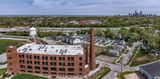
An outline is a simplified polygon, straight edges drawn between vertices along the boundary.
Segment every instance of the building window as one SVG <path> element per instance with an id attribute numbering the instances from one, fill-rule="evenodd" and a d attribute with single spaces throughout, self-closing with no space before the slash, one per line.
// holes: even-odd
<path id="1" fill-rule="evenodd" d="M 34 64 L 37 64 L 37 61 L 34 61 Z"/>
<path id="2" fill-rule="evenodd" d="M 70 61 L 70 57 L 68 57 L 68 61 Z"/>
<path id="3" fill-rule="evenodd" d="M 82 73 L 79 73 L 79 75 L 82 75 Z"/>
<path id="4" fill-rule="evenodd" d="M 65 66 L 65 63 L 63 62 L 59 62 L 59 66 Z"/>
<path id="5" fill-rule="evenodd" d="M 19 58 L 21 58 L 21 55 L 19 55 Z"/>
<path id="6" fill-rule="evenodd" d="M 12 57 L 8 57 L 8 59 L 12 59 Z"/>
<path id="7" fill-rule="evenodd" d="M 28 70 L 28 72 L 32 73 L 34 71 Z"/>
<path id="8" fill-rule="evenodd" d="M 32 59 L 32 55 L 30 55 L 30 59 Z"/>
<path id="9" fill-rule="evenodd" d="M 58 63 L 54 62 L 54 66 L 56 66 L 56 64 Z"/>
<path id="10" fill-rule="evenodd" d="M 70 66 L 70 63 L 68 63 L 68 66 Z"/>
<path id="11" fill-rule="evenodd" d="M 46 57 L 42 56 L 42 60 L 46 59 L 44 58 Z"/>
<path id="12" fill-rule="evenodd" d="M 24 57 L 24 55 L 20 55 L 22 56 L 23 59 Z"/>
<path id="13" fill-rule="evenodd" d="M 65 71 L 65 68 L 59 68 L 59 71 Z"/>
<path id="14" fill-rule="evenodd" d="M 50 62 L 50 65 L 53 65 L 53 62 Z"/>
<path id="15" fill-rule="evenodd" d="M 21 72 L 27 72 L 25 70 L 21 70 Z"/>
<path id="16" fill-rule="evenodd" d="M 10 70 L 13 70 L 13 68 L 10 68 Z"/>
<path id="17" fill-rule="evenodd" d="M 68 73 L 68 75 L 74 75 L 74 73 Z"/>
<path id="18" fill-rule="evenodd" d="M 40 65 L 40 61 L 34 61 L 35 66 L 36 65 Z"/>
<path id="19" fill-rule="evenodd" d="M 82 66 L 82 63 L 79 63 L 80 66 Z"/>
<path id="20" fill-rule="evenodd" d="M 41 68 L 44 70 L 48 70 L 48 68 L 46 67 Z"/>
<path id="21" fill-rule="evenodd" d="M 28 69 L 32 69 L 32 66 L 27 66 Z"/>
<path id="22" fill-rule="evenodd" d="M 22 63 L 22 60 L 19 60 L 20 63 Z"/>
<path id="23" fill-rule="evenodd" d="M 47 61 L 45 65 L 48 65 L 48 63 Z"/>
<path id="24" fill-rule="evenodd" d="M 38 65 L 40 65 L 40 61 L 38 61 Z"/>
<path id="25" fill-rule="evenodd" d="M 42 62 L 42 65 L 44 65 L 44 62 Z"/>
<path id="26" fill-rule="evenodd" d="M 59 62 L 59 66 L 63 65 L 61 64 L 63 63 Z"/>
<path id="27" fill-rule="evenodd" d="M 63 61 L 65 61 L 65 57 L 63 57 Z"/>
<path id="28" fill-rule="evenodd" d="M 43 72 L 43 74 L 48 74 L 48 72 Z"/>
<path id="29" fill-rule="evenodd" d="M 54 68 L 51 68 L 52 71 L 56 71 L 58 69 Z"/>
<path id="30" fill-rule="evenodd" d="M 71 57 L 71 61 L 74 61 L 74 57 Z"/>
<path id="31" fill-rule="evenodd" d="M 54 57 L 54 60 L 56 60 L 56 57 Z"/>
<path id="32" fill-rule="evenodd" d="M 26 55 L 27 60 L 28 59 L 28 55 Z"/>
<path id="33" fill-rule="evenodd" d="M 61 57 L 59 57 L 59 60 L 61 60 Z"/>
<path id="34" fill-rule="evenodd" d="M 34 59 L 37 59 L 36 55 L 35 57 L 34 55 Z"/>
<path id="35" fill-rule="evenodd" d="M 29 61 L 27 61 L 27 64 L 29 64 Z"/>
<path id="36" fill-rule="evenodd" d="M 82 61 L 82 57 L 79 57 L 79 60 Z"/>
<path id="37" fill-rule="evenodd" d="M 82 71 L 82 68 L 79 68 L 79 71 Z"/>
<path id="38" fill-rule="evenodd" d="M 20 68 L 25 68 L 25 66 L 24 65 L 20 65 Z"/>
<path id="39" fill-rule="evenodd" d="M 68 71 L 74 71 L 74 68 L 68 68 Z"/>
<path id="40" fill-rule="evenodd" d="M 46 55 L 45 59 L 48 60 L 48 57 Z"/>
<path id="41" fill-rule="evenodd" d="M 40 58 L 40 56 L 37 56 L 38 61 Z"/>
<path id="42" fill-rule="evenodd" d="M 32 61 L 30 61 L 30 64 L 32 64 Z"/>
<path id="43" fill-rule="evenodd" d="M 74 63 L 71 63 L 71 66 L 74 66 Z"/>
<path id="44" fill-rule="evenodd" d="M 39 74 L 40 72 L 41 71 L 36 71 L 34 72 Z"/>
<path id="45" fill-rule="evenodd" d="M 53 60 L 53 57 L 50 57 L 50 60 Z"/>
<path id="46" fill-rule="evenodd" d="M 13 52 L 10 50 L 6 51 L 9 52 Z"/>
<path id="47" fill-rule="evenodd" d="M 40 67 L 39 66 L 35 66 L 36 71 L 37 70 L 40 70 Z"/>

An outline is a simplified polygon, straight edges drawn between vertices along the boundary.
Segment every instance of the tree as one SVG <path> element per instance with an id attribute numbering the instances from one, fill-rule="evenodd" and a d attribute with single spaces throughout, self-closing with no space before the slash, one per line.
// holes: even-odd
<path id="1" fill-rule="evenodd" d="M 123 39 L 125 39 L 127 36 L 129 32 L 128 29 L 127 29 L 123 27 L 124 28 L 121 28 L 119 32 Z"/>
<path id="2" fill-rule="evenodd" d="M 100 36 L 98 37 L 104 36 L 104 34 L 102 30 L 98 29 L 96 29 L 95 32 L 95 36 Z"/>
<path id="3" fill-rule="evenodd" d="M 107 29 L 104 31 L 104 36 L 107 38 L 115 39 L 117 35 L 117 33 L 112 31 L 113 30 Z"/>

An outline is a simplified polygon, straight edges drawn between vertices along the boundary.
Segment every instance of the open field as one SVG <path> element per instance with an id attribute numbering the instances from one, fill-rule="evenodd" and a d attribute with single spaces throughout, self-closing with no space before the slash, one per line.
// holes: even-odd
<path id="1" fill-rule="evenodd" d="M 160 60 L 160 57 L 158 57 L 151 53 L 143 51 L 144 50 L 140 49 L 134 58 L 131 64 L 129 65 L 132 66 L 136 66 L 148 63 L 153 62 L 159 60 Z"/>
<path id="2" fill-rule="evenodd" d="M 107 74 L 111 71 L 111 69 L 107 67 L 102 68 L 100 71 L 99 71 L 93 76 L 90 78 L 88 79 L 101 79 Z"/>
<path id="3" fill-rule="evenodd" d="M 22 43 L 18 41 L 10 40 L 0 40 L 0 54 L 4 53 L 6 51 L 6 47 L 10 45 L 18 46 L 22 45 Z"/>
<path id="4" fill-rule="evenodd" d="M 49 79 L 47 78 L 38 76 L 29 74 L 19 74 L 21 75 L 16 75 L 10 79 Z"/>
<path id="5" fill-rule="evenodd" d="M 2 68 L 4 69 L 0 69 L 0 76 L 4 74 L 7 70 L 6 68 Z"/>

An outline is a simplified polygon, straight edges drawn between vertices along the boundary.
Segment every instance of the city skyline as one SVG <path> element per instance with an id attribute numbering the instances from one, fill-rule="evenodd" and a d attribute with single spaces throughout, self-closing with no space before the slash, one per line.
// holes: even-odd
<path id="1" fill-rule="evenodd" d="M 133 13 L 136 9 L 137 11 L 141 11 L 144 13 L 155 14 L 160 15 L 160 11 L 158 9 L 160 6 L 160 1 L 158 0 L 141 0 L 137 1 L 133 0 L 99 0 L 101 1 L 97 0 L 67 0 L 69 1 L 63 0 L 15 0 L 1 0 L 0 3 L 0 15 L 128 15 L 128 13 Z"/>

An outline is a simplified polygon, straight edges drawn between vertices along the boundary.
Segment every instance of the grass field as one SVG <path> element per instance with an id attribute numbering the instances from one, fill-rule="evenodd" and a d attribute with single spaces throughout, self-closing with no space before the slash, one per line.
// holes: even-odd
<path id="1" fill-rule="evenodd" d="M 111 71 L 111 69 L 107 67 L 104 67 L 97 75 L 96 73 L 95 79 L 101 79 L 107 74 Z"/>
<path id="2" fill-rule="evenodd" d="M 21 42 L 12 40 L 0 40 L 0 54 L 4 53 L 6 51 L 6 47 L 10 45 L 19 46 L 21 45 Z"/>
<path id="3" fill-rule="evenodd" d="M 47 78 L 38 76 L 29 74 L 19 74 L 21 75 L 16 75 L 10 79 L 49 79 Z"/>
<path id="4" fill-rule="evenodd" d="M 2 68 L 4 69 L 0 69 L 0 76 L 4 74 L 7 70 L 6 68 Z"/>
<path id="5" fill-rule="evenodd" d="M 141 49 L 140 49 L 134 58 L 131 64 L 129 65 L 132 66 L 136 66 L 141 65 L 152 62 L 159 60 L 160 60 L 160 57 L 158 57 L 153 54 L 149 52 L 146 52 Z"/>

